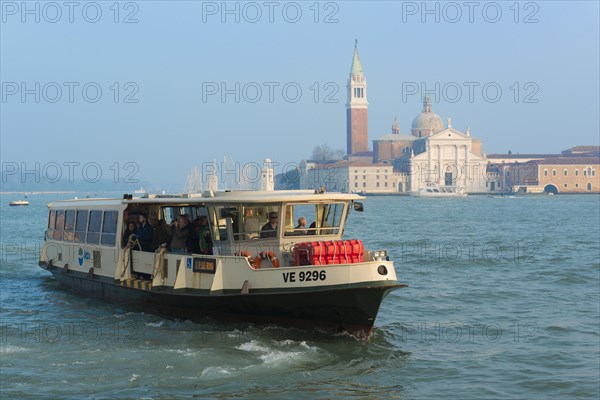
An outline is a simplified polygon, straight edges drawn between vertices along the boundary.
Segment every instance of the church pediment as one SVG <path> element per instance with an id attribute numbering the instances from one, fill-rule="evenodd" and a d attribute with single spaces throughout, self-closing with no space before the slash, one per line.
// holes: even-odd
<path id="1" fill-rule="evenodd" d="M 443 140 L 471 140 L 471 137 L 456 130 L 452 128 L 447 128 L 430 136 L 429 138 L 430 142 L 438 141 Z"/>

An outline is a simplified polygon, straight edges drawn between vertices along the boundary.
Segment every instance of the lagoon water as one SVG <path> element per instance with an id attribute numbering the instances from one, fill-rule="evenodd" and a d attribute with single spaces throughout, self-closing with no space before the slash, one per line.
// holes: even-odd
<path id="1" fill-rule="evenodd" d="M 392 293 L 384 300 L 371 338 L 362 339 L 344 335 L 333 336 L 299 330 L 206 321 L 202 323 L 167 318 L 80 296 L 61 288 L 50 274 L 36 266 L 47 217 L 46 203 L 54 199 L 51 195 L 30 196 L 29 207 L 7 207 L 16 196 L 1 196 L 0 337 L 0 397 L 10 399 L 44 398 L 79 399 L 289 398 L 376 398 L 427 399 L 436 396 L 465 399 L 500 398 L 600 398 L 600 199 L 597 195 L 496 198 L 475 195 L 462 199 L 423 199 L 404 197 L 368 197 L 365 202 L 365 212 L 351 214 L 345 238 L 362 237 L 369 249 L 387 249 L 401 281 L 410 286 Z"/>

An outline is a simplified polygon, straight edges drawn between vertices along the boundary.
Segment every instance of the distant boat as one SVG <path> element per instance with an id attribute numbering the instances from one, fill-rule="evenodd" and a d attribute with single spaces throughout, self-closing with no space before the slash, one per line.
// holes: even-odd
<path id="1" fill-rule="evenodd" d="M 133 195 L 134 198 L 146 198 L 148 195 L 147 191 L 142 187 L 139 188 L 141 189 L 134 190 Z"/>
<path id="2" fill-rule="evenodd" d="M 428 183 L 426 187 L 420 189 L 416 192 L 410 194 L 419 197 L 464 197 L 468 195 L 462 188 L 455 186 L 439 186 L 436 184 Z"/>
<path id="3" fill-rule="evenodd" d="M 28 200 L 17 200 L 9 202 L 9 206 L 28 206 L 29 204 Z"/>

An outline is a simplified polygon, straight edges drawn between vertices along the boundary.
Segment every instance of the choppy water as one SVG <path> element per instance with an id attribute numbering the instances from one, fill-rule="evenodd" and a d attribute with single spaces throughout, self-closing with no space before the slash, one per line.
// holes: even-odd
<path id="1" fill-rule="evenodd" d="M 598 398 L 600 394 L 600 197 L 560 195 L 498 199 L 474 196 L 463 199 L 421 199 L 401 197 L 368 197 L 364 214 L 352 214 L 346 237 L 364 237 L 367 247 L 388 250 L 401 280 L 411 286 L 393 293 L 384 300 L 372 337 L 366 341 L 347 336 L 328 336 L 291 329 L 173 320 L 82 297 L 61 289 L 50 275 L 36 266 L 46 218 L 46 204 L 51 197 L 30 196 L 30 207 L 8 208 L 9 195 L 1 198 L 0 337 L 0 398 L 128 398 L 161 399 L 242 397 L 247 398 L 385 398 L 422 399 L 440 396 L 465 399 L 498 398 Z"/>

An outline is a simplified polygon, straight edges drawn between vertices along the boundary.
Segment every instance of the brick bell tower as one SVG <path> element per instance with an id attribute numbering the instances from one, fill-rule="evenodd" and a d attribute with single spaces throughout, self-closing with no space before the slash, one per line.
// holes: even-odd
<path id="1" fill-rule="evenodd" d="M 356 39 L 353 59 L 350 73 L 347 85 L 347 131 L 347 155 L 363 151 L 368 151 L 369 147 L 368 142 L 368 104 L 366 91 L 367 85 L 359 57 Z"/>

